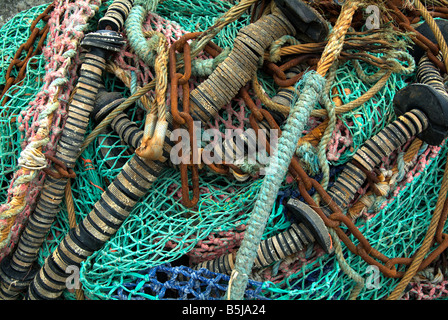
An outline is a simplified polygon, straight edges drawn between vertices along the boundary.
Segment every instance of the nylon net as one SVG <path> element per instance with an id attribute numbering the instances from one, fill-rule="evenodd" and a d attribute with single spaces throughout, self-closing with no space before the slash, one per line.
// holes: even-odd
<path id="1" fill-rule="evenodd" d="M 135 206 L 127 220 L 105 246 L 87 259 L 82 265 L 80 278 L 85 296 L 90 299 L 222 299 L 230 278 L 226 275 L 191 268 L 196 264 L 237 250 L 244 235 L 245 228 L 262 182 L 261 177 L 256 175 L 243 182 L 205 170 L 200 173 L 200 198 L 197 211 L 190 211 L 181 204 L 180 173 L 176 168 L 166 168 L 144 198 Z M 404 166 L 400 157 L 408 149 L 409 143 L 391 156 L 382 166 L 384 173 L 398 163 L 400 178 L 387 196 L 375 198 L 371 207 L 361 215 L 357 225 L 373 247 L 389 257 L 410 257 L 419 247 L 428 227 L 440 187 L 447 150 L 444 142 L 441 147 L 421 146 L 416 159 Z M 309 245 L 304 250 L 266 268 L 254 271 L 246 291 L 246 299 L 348 299 L 356 283 L 343 271 L 335 255 L 326 255 L 318 245 Z M 331 182 L 335 179 L 346 163 L 363 143 L 395 118 L 392 101 L 395 92 L 415 80 L 415 74 L 403 75 L 394 73 L 374 97 L 360 107 L 339 116 L 328 154 L 328 160 L 331 166 Z M 116 134 L 103 132 L 84 150 L 75 167 L 76 179 L 72 179 L 72 193 L 78 223 L 88 214 L 107 186 L 116 176 L 125 162 L 133 156 L 133 150 L 122 142 Z M 5 202 L 12 174 L 18 169 L 17 162 L 27 127 L 19 127 L 15 119 L 22 111 L 26 112 L 43 85 L 41 80 L 46 73 L 43 54 L 34 57 L 25 77 L 15 93 L 2 108 L 6 115 L 0 119 L 1 149 L 0 157 L 2 166 L 0 200 Z M 230 1 L 166 0 L 159 5 L 156 12 L 149 14 L 144 29 L 162 31 L 171 42 L 187 32 L 206 30 L 220 16 L 233 5 Z M 29 23 L 47 7 L 39 6 L 19 14 L 1 29 L 5 36 L 0 39 L 2 49 L 0 86 L 5 84 L 5 73 L 9 59 L 29 36 Z M 294 182 L 287 178 L 282 186 L 263 235 L 264 239 L 287 229 L 291 225 L 282 202 L 285 197 L 300 197 Z M 349 90 L 340 96 L 344 104 L 353 101 L 367 91 L 373 84 L 361 81 L 350 62 L 344 62 L 337 71 L 334 85 Z M 428 273 L 421 276 L 420 282 L 412 282 L 401 299 L 443 299 L 446 295 L 444 275 L 435 278 Z M 249 110 L 241 100 L 235 99 L 208 125 L 222 130 L 229 128 L 249 128 L 248 119 Z M 113 62 L 132 75 L 140 87 L 153 78 L 153 73 L 126 46 Z M 38 261 L 41 265 L 69 230 L 68 214 L 64 203 L 39 254 Z M 399 281 L 379 274 L 375 281 L 366 284 L 359 295 L 358 299 L 381 299 L 387 296 Z M 244 14 L 241 18 L 224 28 L 213 41 L 221 47 L 231 47 L 238 30 L 250 21 L 249 14 Z M 371 270 L 366 262 L 343 247 L 344 257 L 352 269 L 367 279 Z M 109 71 L 104 76 L 106 90 L 120 92 L 127 98 L 135 88 L 128 88 Z M 268 75 L 260 74 L 258 78 L 268 95 L 273 96 L 278 88 Z M 143 127 L 144 113 L 138 104 L 126 110 L 131 119 Z M 89 23 L 89 29 L 93 29 L 111 1 L 103 3 L 98 13 Z M 72 290 L 65 290 L 65 299 L 76 299 Z M 365 73 L 375 72 L 370 65 L 361 64 Z M 310 123 L 306 131 L 311 130 L 314 125 Z M 30 116 L 25 122 L 33 123 Z M 319 171 L 315 178 L 321 180 Z"/>
<path id="2" fill-rule="evenodd" d="M 0 117 L 1 127 L 1 135 L 0 139 L 1 149 L 0 163 L 2 168 L 2 174 L 0 178 L 0 189 L 1 187 L 0 200 L 3 203 L 6 199 L 7 193 L 13 173 L 17 170 L 17 158 L 21 148 L 21 144 L 25 136 L 24 132 L 26 128 L 17 126 L 17 116 L 27 109 L 29 102 L 34 100 L 42 85 L 42 80 L 45 74 L 45 60 L 41 54 L 32 58 L 28 64 L 33 68 L 28 68 L 24 80 L 12 86 L 3 96 L 0 102 L 2 106 L 2 116 Z M 0 61 L 0 86 L 5 86 L 6 82 L 6 74 L 11 60 L 21 45 L 27 41 L 31 33 L 30 28 L 30 24 L 38 15 L 44 11 L 47 5 L 38 6 L 14 16 L 2 29 L 1 52 L 2 58 Z M 18 70 L 13 68 L 10 77 L 18 77 Z M 19 60 L 26 56 L 26 52 L 23 52 Z M 36 27 L 42 27 L 43 22 L 40 22 Z"/>

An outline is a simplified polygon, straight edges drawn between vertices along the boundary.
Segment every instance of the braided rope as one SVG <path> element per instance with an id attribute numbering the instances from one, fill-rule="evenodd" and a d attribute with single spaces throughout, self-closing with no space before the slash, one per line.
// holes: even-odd
<path id="1" fill-rule="evenodd" d="M 232 272 L 227 295 L 228 299 L 241 299 L 243 295 L 257 252 L 265 226 L 280 186 L 285 176 L 299 139 L 325 84 L 324 77 L 328 69 L 337 58 L 342 49 L 346 32 L 350 26 L 354 14 L 359 4 L 357 0 L 345 2 L 340 15 L 331 34 L 327 45 L 318 64 L 317 72 L 311 71 L 305 74 L 301 81 L 296 86 L 296 91 L 302 86 L 299 98 L 292 107 L 283 131 L 278 141 L 278 149 L 274 159 L 270 159 L 269 171 L 264 180 L 253 210 L 248 222 L 246 233 L 236 257 L 235 268 Z"/>
<path id="2" fill-rule="evenodd" d="M 131 95 L 135 93 L 135 92 L 142 87 L 137 86 L 137 76 L 133 77 L 132 74 L 136 75 L 135 71 L 131 71 L 131 74 L 117 65 L 116 63 L 110 61 L 106 66 L 106 71 L 113 74 L 124 83 L 125 86 L 131 90 Z M 151 101 L 146 94 L 141 96 L 139 101 L 145 109 L 149 109 L 151 106 Z"/>
<path id="3" fill-rule="evenodd" d="M 144 134 L 140 146 L 135 150 L 138 156 L 153 160 L 160 160 L 164 141 L 168 125 L 167 118 L 166 98 L 167 84 L 168 42 L 164 35 L 160 32 L 154 31 L 143 32 L 142 25 L 151 7 L 153 11 L 157 6 L 158 0 L 145 3 L 141 2 L 133 6 L 125 23 L 129 41 L 136 54 L 149 66 L 155 66 L 156 78 L 154 106 L 147 110 L 147 115 L 145 123 Z M 145 39 L 149 36 L 149 40 Z"/>
<path id="4" fill-rule="evenodd" d="M 191 46 L 192 48 L 191 52 L 191 56 L 194 57 L 198 55 L 205 47 L 224 27 L 231 23 L 235 21 L 242 16 L 245 11 L 259 0 L 242 0 L 235 5 L 231 8 L 223 15 L 219 17 L 216 21 L 214 25 L 207 29 L 202 35 L 192 42 Z"/>
<path id="5" fill-rule="evenodd" d="M 339 17 L 329 37 L 328 42 L 317 65 L 317 73 L 324 76 L 333 63 L 333 62 L 339 55 L 343 48 L 344 39 L 347 32 L 351 24 L 352 19 L 355 12 L 358 8 L 361 2 L 362 1 L 353 0 L 345 2 L 343 6 Z"/>
<path id="6" fill-rule="evenodd" d="M 36 179 L 41 169 L 46 168 L 46 160 L 42 152 L 43 147 L 53 146 L 61 131 L 55 129 L 61 126 L 62 111 L 66 106 L 65 102 L 74 86 L 74 81 L 79 60 L 77 56 L 77 48 L 90 19 L 99 9 L 100 1 L 96 0 L 85 0 L 75 4 L 65 1 L 56 1 L 49 23 L 50 29 L 46 45 L 43 50 L 47 63 L 46 69 L 53 71 L 46 73 L 42 90 L 26 112 L 27 117 L 34 116 L 38 125 L 38 130 L 27 134 L 28 140 L 20 155 L 18 162 L 21 167 L 15 174 L 9 190 L 10 197 L 8 201 L 0 207 L 0 246 L 2 250 L 0 256 L 3 257 L 11 251 L 13 242 L 17 240 L 21 226 L 14 226 L 17 216 L 29 214 L 29 207 L 25 201 L 27 195 L 30 191 L 31 183 Z M 13 235 L 10 230 L 15 230 Z M 11 245 L 6 247 L 10 241 Z"/>

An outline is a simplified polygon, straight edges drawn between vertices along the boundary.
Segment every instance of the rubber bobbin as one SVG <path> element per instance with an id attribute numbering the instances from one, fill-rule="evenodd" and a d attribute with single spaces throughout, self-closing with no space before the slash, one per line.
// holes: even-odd
<path id="1" fill-rule="evenodd" d="M 118 1 L 114 1 L 108 8 L 104 16 L 99 20 L 98 25 L 98 30 L 111 30 L 116 31 L 123 30 L 123 26 L 129 13 L 132 8 L 133 2 L 129 0 L 120 0 Z"/>
<path id="2" fill-rule="evenodd" d="M 331 237 L 327 228 L 321 217 L 312 209 L 304 203 L 294 198 L 291 198 L 287 201 L 286 206 L 290 213 L 294 216 L 296 220 L 302 222 L 310 231 L 314 237 L 316 241 L 326 253 L 331 253 L 333 249 Z"/>

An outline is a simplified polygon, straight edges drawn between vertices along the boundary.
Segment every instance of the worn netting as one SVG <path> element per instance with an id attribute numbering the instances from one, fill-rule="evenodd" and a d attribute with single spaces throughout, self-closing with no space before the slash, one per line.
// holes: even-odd
<path id="1" fill-rule="evenodd" d="M 190 268 L 198 263 L 237 250 L 244 235 L 245 224 L 250 214 L 262 181 L 257 175 L 243 182 L 205 170 L 201 171 L 200 180 L 201 194 L 197 212 L 192 212 L 180 204 L 180 172 L 173 168 L 166 168 L 145 197 L 137 204 L 124 224 L 106 245 L 86 260 L 81 269 L 81 281 L 86 298 L 93 299 L 219 299 L 224 295 L 228 284 L 228 276 Z M 375 249 L 390 257 L 409 257 L 417 250 L 425 234 L 436 202 L 447 151 L 445 143 L 441 148 L 422 145 L 418 159 L 386 197 L 376 200 L 375 205 L 358 220 L 358 226 Z M 255 270 L 246 293 L 247 299 L 347 299 L 356 284 L 342 270 L 335 255 L 328 256 L 317 246 L 310 245 L 304 250 L 263 270 Z M 333 180 L 361 144 L 395 118 L 391 101 L 395 92 L 414 80 L 414 75 L 393 74 L 384 87 L 366 104 L 339 116 L 332 142 L 334 152 L 329 154 Z M 71 183 L 77 221 L 81 221 L 90 211 L 109 183 L 118 173 L 123 165 L 133 154 L 133 150 L 122 143 L 115 133 L 102 133 L 82 154 L 75 168 L 77 176 Z M 0 197 L 4 202 L 12 172 L 16 170 L 22 135 L 14 119 L 40 91 L 40 80 L 45 74 L 44 59 L 39 55 L 33 58 L 36 68 L 29 68 L 20 88 L 3 109 L 7 114 L 0 119 L 2 178 Z M 161 30 L 173 40 L 186 32 L 206 30 L 222 14 L 232 6 L 232 2 L 192 0 L 188 1 L 166 0 L 159 5 L 157 11 L 148 18 L 144 28 Z M 11 35 L 0 38 L 2 50 L 2 72 L 19 45 L 27 40 L 29 23 L 47 7 L 40 6 L 21 13 L 3 27 L 1 33 Z M 275 235 L 291 225 L 282 201 L 287 196 L 300 197 L 293 183 L 286 179 L 268 222 L 263 238 Z M 368 90 L 373 84 L 363 82 L 357 75 L 353 67 L 348 62 L 341 65 L 336 74 L 335 86 L 351 90 L 341 96 L 344 103 L 354 100 Z M 222 130 L 233 127 L 248 128 L 248 108 L 238 99 L 234 99 L 209 125 Z M 55 248 L 69 229 L 68 215 L 64 203 L 41 250 L 38 263 L 42 264 L 44 260 Z M 140 86 L 153 78 L 151 70 L 145 66 L 130 51 L 120 53 L 114 62 L 130 73 Z M 443 298 L 446 294 L 444 276 L 437 282 L 413 283 L 403 299 L 422 299 Z M 374 287 L 364 286 L 358 299 L 381 299 L 387 296 L 399 281 L 381 276 Z M 221 47 L 231 46 L 238 30 L 249 22 L 250 16 L 246 14 L 225 28 L 213 41 Z M 366 278 L 370 275 L 367 263 L 343 247 L 346 260 L 355 272 Z M 122 92 L 126 98 L 133 89 L 129 89 L 110 72 L 104 75 L 106 90 Z M 259 79 L 266 92 L 272 97 L 278 89 L 269 76 L 260 72 Z M 141 127 L 144 113 L 138 105 L 125 111 Z M 90 24 L 91 30 L 112 1 L 106 1 Z M 393 154 L 385 169 L 396 163 L 398 154 Z M 428 286 L 437 291 L 437 296 L 426 294 Z M 373 72 L 368 64 L 361 64 L 366 73 Z M 73 293 L 65 291 L 65 298 L 74 299 Z M 4 73 L 1 73 L 0 85 L 4 85 Z"/>
<path id="2" fill-rule="evenodd" d="M 336 129 L 329 146 L 328 159 L 334 164 L 342 164 L 347 162 L 364 142 L 384 128 L 389 123 L 394 120 L 393 103 L 392 103 L 395 92 L 407 85 L 406 80 L 401 76 L 396 74 L 392 74 L 387 83 L 374 97 L 359 107 L 349 112 L 341 114 L 338 118 Z M 344 104 L 355 100 L 360 97 L 368 90 L 372 87 L 372 84 L 362 81 L 356 72 L 351 60 L 338 69 L 334 86 L 339 89 L 338 95 Z M 368 74 L 374 74 L 379 69 L 366 63 L 362 62 L 363 71 Z"/>

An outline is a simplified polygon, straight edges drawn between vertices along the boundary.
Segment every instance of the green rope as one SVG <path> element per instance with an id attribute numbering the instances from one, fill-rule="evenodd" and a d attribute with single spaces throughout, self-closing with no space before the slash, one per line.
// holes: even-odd
<path id="1" fill-rule="evenodd" d="M 331 90 L 336 74 L 336 72 L 339 66 L 339 62 L 335 62 L 329 70 L 328 75 L 327 82 L 322 97 L 323 103 L 327 112 L 329 120 L 328 124 L 320 141 L 318 145 L 318 155 L 319 161 L 323 175 L 323 177 L 320 183 L 325 190 L 328 185 L 329 180 L 330 172 L 329 162 L 327 160 L 327 156 L 326 151 L 330 140 L 334 130 L 336 124 L 336 120 L 335 107 L 334 102 L 330 98 Z"/>
<path id="2" fill-rule="evenodd" d="M 144 34 L 142 29 L 142 25 L 147 15 L 148 11 L 145 7 L 153 7 L 157 6 L 157 1 L 148 1 L 148 5 L 144 7 L 141 5 L 134 5 L 130 11 L 125 23 L 125 27 L 127 34 L 128 40 L 132 48 L 139 57 L 149 66 L 154 67 L 156 55 L 157 46 L 159 41 L 159 35 L 155 34 L 147 40 Z"/>
<path id="3" fill-rule="evenodd" d="M 270 163 L 256 202 L 248 223 L 244 239 L 238 252 L 236 258 L 235 268 L 232 273 L 227 294 L 230 299 L 234 300 L 238 300 L 242 299 L 253 264 L 257 254 L 257 250 L 267 221 L 281 184 L 284 179 L 299 139 L 308 120 L 311 112 L 315 106 L 325 83 L 325 79 L 314 71 L 310 71 L 305 74 L 300 82 L 296 86 L 296 93 L 299 87 L 303 85 L 299 98 L 295 104 L 291 107 L 291 111 L 281 135 L 278 141 L 278 150 L 276 154 L 271 155 Z"/>

